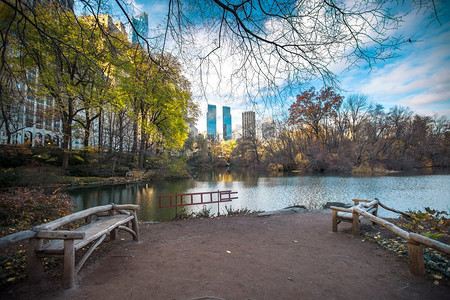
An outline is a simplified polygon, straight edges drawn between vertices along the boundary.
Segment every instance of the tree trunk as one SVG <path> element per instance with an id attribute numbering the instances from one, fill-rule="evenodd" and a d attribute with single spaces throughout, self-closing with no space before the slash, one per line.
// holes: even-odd
<path id="1" fill-rule="evenodd" d="M 69 154 L 69 143 L 71 139 L 72 124 L 72 120 L 67 115 L 63 117 L 63 132 L 62 151 L 63 149 L 62 158 L 62 169 L 65 169 L 64 170 L 68 168 Z"/>
<path id="2" fill-rule="evenodd" d="M 143 129 L 141 129 L 141 137 L 139 154 L 138 163 L 138 167 L 139 169 L 143 169 L 145 157 L 144 153 L 145 151 L 145 137 L 146 139 L 145 130 Z"/>
<path id="3" fill-rule="evenodd" d="M 4 123 L 5 128 L 7 137 L 7 144 L 11 144 L 12 133 L 11 132 L 9 122 L 8 116 L 6 114 L 4 109 L 2 107 L 2 116 Z"/>
<path id="4" fill-rule="evenodd" d="M 62 169 L 67 169 L 69 164 L 69 153 L 71 149 L 72 139 L 72 123 L 75 116 L 74 111 L 73 103 L 73 99 L 67 99 L 67 105 L 68 103 L 67 111 L 62 111 L 62 119 L 63 135 L 62 148 L 63 152 L 62 157 Z"/>
<path id="5" fill-rule="evenodd" d="M 103 115 L 101 107 L 99 110 L 99 117 L 98 134 L 98 150 L 100 154 L 102 152 L 103 136 Z"/>
<path id="6" fill-rule="evenodd" d="M 109 145 L 108 152 L 111 153 L 112 153 L 113 149 L 113 144 L 114 130 L 113 126 L 114 120 L 113 113 L 111 112 L 110 116 L 109 137 Z"/>
<path id="7" fill-rule="evenodd" d="M 119 114 L 119 147 L 119 153 L 123 153 L 123 114 L 121 111 Z"/>
<path id="8" fill-rule="evenodd" d="M 133 138 L 132 153 L 135 154 L 137 153 L 138 143 L 138 121 L 136 120 L 134 120 L 133 125 Z"/>
<path id="9" fill-rule="evenodd" d="M 85 116 L 86 124 L 84 130 L 84 138 L 83 143 L 84 147 L 88 147 L 89 146 L 90 130 L 92 122 L 92 119 L 90 118 L 90 114 L 88 109 L 85 109 Z"/>
<path id="10" fill-rule="evenodd" d="M 86 127 L 84 131 L 84 139 L 83 143 L 84 147 L 88 147 L 89 146 L 90 130 L 91 125 L 91 121 L 86 120 Z"/>

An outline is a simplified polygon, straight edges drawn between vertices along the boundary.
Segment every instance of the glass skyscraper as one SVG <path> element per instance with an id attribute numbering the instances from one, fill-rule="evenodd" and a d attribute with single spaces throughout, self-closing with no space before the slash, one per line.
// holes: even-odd
<path id="1" fill-rule="evenodd" d="M 216 106 L 214 105 L 208 105 L 207 118 L 207 138 L 211 140 L 215 140 L 216 138 Z"/>
<path id="2" fill-rule="evenodd" d="M 232 137 L 232 121 L 231 116 L 230 107 L 226 106 L 223 106 L 223 140 L 230 140 Z"/>
<path id="3" fill-rule="evenodd" d="M 132 18 L 132 23 L 135 29 L 134 31 L 132 28 L 132 43 L 139 43 L 142 47 L 146 48 L 146 43 L 141 37 L 146 38 L 148 37 L 148 32 L 149 28 L 148 23 L 148 13 L 144 12 L 141 13 Z M 139 37 L 137 33 L 139 33 L 140 37 Z"/>

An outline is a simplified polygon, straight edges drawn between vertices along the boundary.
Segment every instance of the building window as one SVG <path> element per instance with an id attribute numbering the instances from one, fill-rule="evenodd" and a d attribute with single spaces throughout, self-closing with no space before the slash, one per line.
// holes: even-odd
<path id="1" fill-rule="evenodd" d="M 38 103 L 36 113 L 36 128 L 41 129 L 43 128 L 44 116 L 44 112 L 43 105 L 40 103 Z"/>
<path id="2" fill-rule="evenodd" d="M 43 141 L 43 138 L 41 133 L 37 133 L 36 135 L 35 144 L 36 146 L 41 145 L 42 145 Z"/>
<path id="3" fill-rule="evenodd" d="M 46 134 L 44 138 L 45 146 L 48 146 L 52 145 L 52 139 L 50 135 L 48 134 Z"/>
<path id="4" fill-rule="evenodd" d="M 28 127 L 32 127 L 34 124 L 34 100 L 32 96 L 27 96 L 26 103 L 26 107 L 25 116 L 26 114 L 25 121 L 25 126 Z"/>
<path id="5" fill-rule="evenodd" d="M 32 141 L 33 135 L 30 131 L 26 131 L 28 132 L 25 132 L 24 141 L 24 143 L 31 143 Z"/>

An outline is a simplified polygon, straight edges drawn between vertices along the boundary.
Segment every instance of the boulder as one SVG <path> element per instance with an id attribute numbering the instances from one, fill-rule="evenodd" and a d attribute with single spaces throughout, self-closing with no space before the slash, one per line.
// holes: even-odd
<path id="1" fill-rule="evenodd" d="M 328 203 L 324 204 L 323 209 L 327 209 L 331 207 L 331 206 L 340 207 L 348 208 L 352 207 L 352 205 L 347 203 L 346 205 L 346 203 L 338 202 L 326 202 Z"/>

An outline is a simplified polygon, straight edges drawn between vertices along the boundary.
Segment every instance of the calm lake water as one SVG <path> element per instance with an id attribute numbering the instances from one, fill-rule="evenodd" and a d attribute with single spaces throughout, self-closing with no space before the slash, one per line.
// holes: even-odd
<path id="1" fill-rule="evenodd" d="M 220 204 L 221 213 L 226 213 L 225 205 L 235 210 L 247 208 L 252 211 L 268 211 L 281 209 L 293 205 L 304 205 L 309 208 L 320 208 L 328 201 L 350 203 L 353 198 L 373 199 L 377 198 L 386 205 L 401 210 L 422 210 L 426 207 L 450 212 L 450 174 L 449 170 L 424 174 L 424 172 L 383 176 L 346 176 L 281 174 L 258 174 L 254 171 L 231 171 L 221 170 L 202 173 L 195 178 L 173 182 L 165 182 L 76 188 L 67 192 L 72 195 L 77 210 L 112 203 L 118 204 L 129 203 L 135 203 L 140 205 L 139 216 L 141 220 L 150 221 L 163 221 L 172 219 L 175 215 L 175 208 L 158 209 L 157 196 L 178 193 L 210 192 L 220 190 L 230 190 L 238 192 L 238 199 L 225 203 Z M 187 212 L 201 211 L 203 205 L 185 207 Z M 379 215 L 385 217 L 393 217 L 397 215 L 381 209 Z M 211 213 L 217 213 L 217 204 L 212 204 L 205 207 L 211 209 Z"/>

